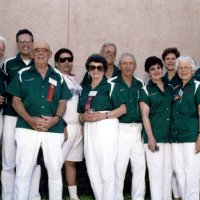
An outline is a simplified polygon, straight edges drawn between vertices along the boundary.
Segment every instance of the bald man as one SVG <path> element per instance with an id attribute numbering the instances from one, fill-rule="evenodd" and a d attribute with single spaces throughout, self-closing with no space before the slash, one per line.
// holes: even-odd
<path id="1" fill-rule="evenodd" d="M 48 63 L 52 53 L 48 44 L 44 41 L 39 41 L 34 43 L 32 52 L 33 56 L 34 64 L 27 68 L 20 70 L 18 75 L 5 90 L 13 96 L 13 106 L 19 117 L 16 126 L 16 134 L 15 136 L 17 145 L 16 162 L 16 177 L 14 191 L 14 199 L 21 200 L 27 200 L 29 196 L 30 183 L 33 170 L 38 154 L 40 146 L 42 147 L 45 165 L 48 173 L 49 183 L 49 200 L 62 200 L 62 182 L 61 169 L 63 164 L 62 149 L 62 145 L 64 141 L 64 131 L 65 125 L 62 119 L 62 117 L 65 112 L 67 99 L 71 98 L 71 93 L 61 75 L 51 67 Z"/>

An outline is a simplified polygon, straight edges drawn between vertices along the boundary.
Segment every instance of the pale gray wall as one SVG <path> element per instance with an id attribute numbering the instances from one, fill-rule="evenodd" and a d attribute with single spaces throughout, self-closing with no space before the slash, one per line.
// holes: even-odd
<path id="1" fill-rule="evenodd" d="M 75 54 L 74 70 L 77 75 L 78 81 L 81 80 L 85 71 L 84 65 L 85 61 L 90 54 L 99 51 L 102 44 L 109 41 L 116 43 L 118 50 L 117 58 L 123 52 L 127 51 L 133 53 L 136 57 L 138 64 L 137 75 L 143 78 L 145 74 L 143 69 L 144 61 L 148 56 L 153 55 L 160 56 L 164 48 L 174 46 L 178 47 L 182 54 L 188 54 L 195 58 L 198 64 L 200 61 L 199 49 L 200 45 L 200 0 L 32 0 L 0 0 L 0 33 L 7 38 L 6 58 L 16 55 L 15 35 L 18 30 L 22 28 L 27 28 L 31 30 L 35 36 L 35 40 L 43 39 L 50 43 L 53 53 L 60 47 L 69 47 Z M 53 58 L 51 62 L 53 65 Z"/>

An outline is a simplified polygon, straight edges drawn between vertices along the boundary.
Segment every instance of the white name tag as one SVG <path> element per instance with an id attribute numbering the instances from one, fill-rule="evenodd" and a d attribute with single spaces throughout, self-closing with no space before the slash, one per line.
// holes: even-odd
<path id="1" fill-rule="evenodd" d="M 90 91 L 90 92 L 88 96 L 96 96 L 97 95 L 97 91 Z"/>
<path id="2" fill-rule="evenodd" d="M 50 83 L 55 86 L 57 86 L 57 81 L 51 78 L 49 78 L 49 83 Z"/>

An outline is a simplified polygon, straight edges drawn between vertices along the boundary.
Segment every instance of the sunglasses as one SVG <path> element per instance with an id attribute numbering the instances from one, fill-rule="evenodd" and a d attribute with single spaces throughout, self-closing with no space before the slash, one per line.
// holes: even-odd
<path id="1" fill-rule="evenodd" d="M 102 65 L 97 66 L 93 65 L 90 65 L 89 67 L 89 71 L 95 71 L 97 68 L 97 71 L 101 72 L 105 70 L 104 69 Z"/>
<path id="2" fill-rule="evenodd" d="M 72 62 L 73 61 L 73 57 L 64 57 L 62 58 L 63 57 L 59 58 L 59 62 L 61 63 L 65 63 L 67 59 L 68 62 Z"/>

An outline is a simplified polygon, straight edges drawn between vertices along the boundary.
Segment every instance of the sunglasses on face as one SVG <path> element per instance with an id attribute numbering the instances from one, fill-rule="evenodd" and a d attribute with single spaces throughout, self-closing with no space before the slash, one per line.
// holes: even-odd
<path id="1" fill-rule="evenodd" d="M 59 58 L 59 62 L 61 63 L 65 63 L 67 59 L 68 62 L 72 62 L 73 61 L 73 57 L 64 57 L 62 58 L 63 57 Z"/>
<path id="2" fill-rule="evenodd" d="M 89 67 L 89 71 L 95 71 L 96 70 L 100 72 L 104 71 L 104 69 L 102 65 L 97 66 L 93 65 L 90 65 Z"/>

